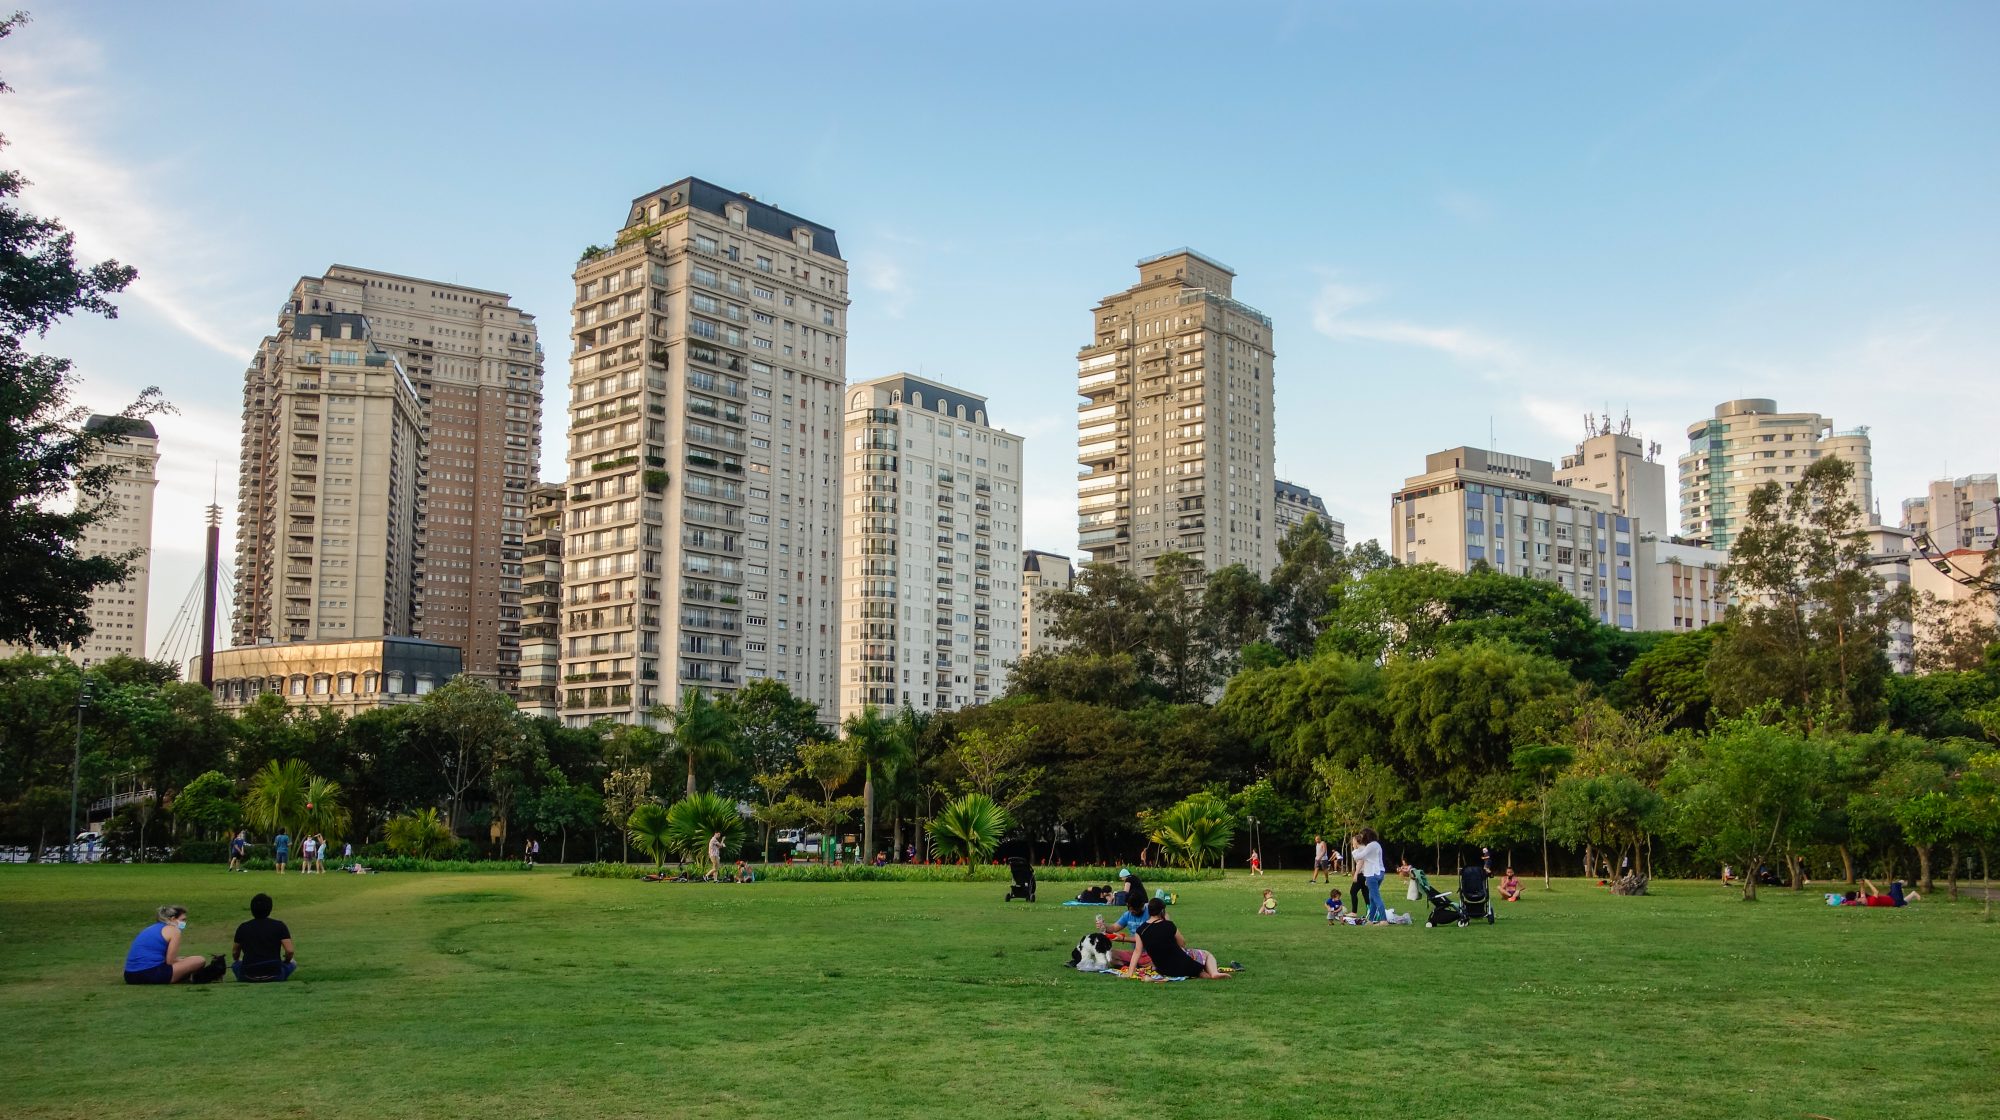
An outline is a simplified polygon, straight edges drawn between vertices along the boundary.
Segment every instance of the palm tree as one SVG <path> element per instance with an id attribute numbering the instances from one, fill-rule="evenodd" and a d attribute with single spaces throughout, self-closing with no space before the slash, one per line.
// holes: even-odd
<path id="1" fill-rule="evenodd" d="M 705 859 L 710 838 L 717 832 L 722 833 L 724 853 L 734 853 L 741 848 L 745 827 L 744 820 L 734 801 L 712 793 L 702 793 L 678 802 L 668 808 L 668 842 L 684 862 Z"/>
<path id="2" fill-rule="evenodd" d="M 385 827 L 385 841 L 390 851 L 422 859 L 435 858 L 456 838 L 434 807 L 396 817 L 388 821 Z"/>
<path id="3" fill-rule="evenodd" d="M 304 803 L 299 818 L 299 828 L 304 832 L 338 837 L 348 827 L 350 815 L 343 803 L 344 792 L 339 782 L 314 776 L 307 784 Z"/>
<path id="4" fill-rule="evenodd" d="M 1212 855 L 1219 860 L 1234 835 L 1235 822 L 1225 803 L 1210 793 L 1197 793 L 1159 814 L 1152 820 L 1148 838 L 1159 844 L 1168 857 L 1190 869 L 1200 869 Z"/>
<path id="5" fill-rule="evenodd" d="M 910 750 L 901 721 L 885 720 L 876 706 L 870 703 L 843 723 L 847 743 L 854 751 L 864 769 L 863 804 L 863 859 L 870 859 L 874 851 L 875 803 L 875 778 L 878 771 L 886 775 L 892 774 L 909 756 Z"/>
<path id="6" fill-rule="evenodd" d="M 692 797 L 697 793 L 696 775 L 697 765 L 730 760 L 735 756 L 737 729 L 730 713 L 699 688 L 689 687 L 678 709 L 660 704 L 649 714 L 672 726 L 665 753 L 682 757 L 687 766 L 686 797 Z"/>
<path id="7" fill-rule="evenodd" d="M 968 879 L 978 864 L 988 859 L 1012 824 L 1009 814 L 984 793 L 969 793 L 946 806 L 928 825 L 933 846 L 946 855 L 958 855 L 966 859 Z"/>
<path id="8" fill-rule="evenodd" d="M 655 802 L 649 802 L 638 807 L 627 820 L 626 831 L 632 843 L 656 859 L 656 868 L 663 866 L 665 857 L 673 851 L 672 825 L 667 808 Z"/>
<path id="9" fill-rule="evenodd" d="M 298 826 L 307 798 L 308 788 L 315 779 L 302 760 L 292 759 L 283 761 L 271 760 L 251 777 L 244 804 L 244 816 L 252 826 L 268 834 Z"/>

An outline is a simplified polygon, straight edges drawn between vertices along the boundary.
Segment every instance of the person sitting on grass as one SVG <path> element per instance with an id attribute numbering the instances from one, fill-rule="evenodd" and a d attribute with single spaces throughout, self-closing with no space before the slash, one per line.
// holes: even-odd
<path id="1" fill-rule="evenodd" d="M 201 955 L 180 955 L 182 935 L 187 925 L 188 909 L 177 905 L 163 905 L 156 910 L 156 921 L 137 934 L 130 945 L 124 968 L 124 983 L 135 985 L 169 984 L 188 982 L 207 982 L 220 973 L 222 963 L 218 958 L 213 969 L 209 969 L 209 959 Z"/>
<path id="2" fill-rule="evenodd" d="M 1128 868 L 1121 868 L 1118 873 L 1118 877 L 1127 900 L 1135 896 L 1143 902 L 1147 896 L 1144 884 L 1139 877 Z M 1116 902 L 1123 901 L 1114 897 L 1112 901 Z"/>
<path id="3" fill-rule="evenodd" d="M 1257 912 L 1261 916 L 1277 916 L 1277 904 L 1272 890 L 1267 888 L 1263 892 L 1263 897 Z"/>
<path id="4" fill-rule="evenodd" d="M 235 931 L 230 966 L 237 980 L 243 982 L 277 982 L 287 980 L 296 969 L 294 946 L 288 926 L 284 922 L 272 918 L 273 901 L 269 895 L 259 892 L 250 902 L 252 919 L 239 925 Z"/>
<path id="5" fill-rule="evenodd" d="M 1134 946 L 1134 950 L 1114 950 L 1110 958 L 1114 966 L 1123 967 L 1132 963 L 1133 952 L 1137 951 L 1142 967 L 1145 963 L 1143 950 L 1138 948 L 1137 934 L 1147 920 L 1147 900 L 1140 896 L 1132 895 L 1126 899 L 1124 912 L 1108 926 L 1100 915 L 1094 919 L 1098 932 L 1105 933 L 1114 940 L 1127 940 Z"/>
<path id="6" fill-rule="evenodd" d="M 1500 893 L 1504 901 L 1518 901 L 1521 893 L 1521 885 L 1513 870 L 1510 866 L 1507 870 L 1500 886 Z"/>
<path id="7" fill-rule="evenodd" d="M 1164 977 L 1213 979 L 1226 977 L 1213 953 L 1199 949 L 1190 950 L 1173 922 L 1166 918 L 1166 901 L 1156 898 L 1147 902 L 1148 921 L 1140 927 L 1139 941 L 1155 972 Z M 1136 960 L 1126 966 L 1125 976 L 1136 976 Z"/>
<path id="8" fill-rule="evenodd" d="M 1905 892 L 1901 881 L 1892 881 L 1889 892 L 1885 894 L 1877 891 L 1873 882 L 1865 878 L 1861 881 L 1868 890 L 1865 894 L 1851 890 L 1845 893 L 1841 904 L 1845 906 L 1898 907 L 1921 901 L 1921 893 L 1915 891 Z"/>
<path id="9" fill-rule="evenodd" d="M 745 861 L 738 859 L 735 866 L 734 881 L 739 884 L 753 882 L 753 873 Z"/>
<path id="10" fill-rule="evenodd" d="M 1345 915 L 1341 892 L 1337 889 L 1330 889 L 1325 901 L 1327 921 L 1330 925 L 1342 922 Z"/>

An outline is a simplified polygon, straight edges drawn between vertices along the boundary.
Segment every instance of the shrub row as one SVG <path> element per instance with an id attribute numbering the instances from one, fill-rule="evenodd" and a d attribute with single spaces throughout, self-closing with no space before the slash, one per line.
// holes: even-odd
<path id="1" fill-rule="evenodd" d="M 1011 882 L 1011 873 L 1006 866 L 982 865 L 969 869 L 960 865 L 935 864 L 925 865 L 894 864 L 882 867 L 852 864 L 775 864 L 754 866 L 759 881 L 811 882 Z M 1052 866 L 1034 868 L 1039 882 L 1078 882 L 1114 884 L 1117 867 L 1084 867 Z M 579 865 L 572 874 L 585 878 L 638 879 L 654 871 L 650 865 L 603 862 Z M 1148 884 L 1221 879 L 1224 873 L 1213 868 L 1200 871 L 1163 868 L 1141 868 L 1139 877 Z"/>

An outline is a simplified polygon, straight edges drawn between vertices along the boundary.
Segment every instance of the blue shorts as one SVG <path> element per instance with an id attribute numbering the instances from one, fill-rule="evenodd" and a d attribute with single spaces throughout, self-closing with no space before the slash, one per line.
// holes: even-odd
<path id="1" fill-rule="evenodd" d="M 242 982 L 280 982 L 288 979 L 296 969 L 296 963 L 291 961 L 273 961 L 250 964 L 236 960 L 230 967 L 236 979 Z M 244 974 L 247 966 L 250 970 L 250 975 Z"/>
<path id="2" fill-rule="evenodd" d="M 173 969 L 170 964 L 163 962 L 149 968 L 136 971 L 124 971 L 125 983 L 133 985 L 170 984 L 173 978 Z"/>

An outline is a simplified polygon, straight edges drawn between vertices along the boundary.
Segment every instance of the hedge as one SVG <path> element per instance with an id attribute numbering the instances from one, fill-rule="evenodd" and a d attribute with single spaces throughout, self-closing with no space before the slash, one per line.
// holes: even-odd
<path id="1" fill-rule="evenodd" d="M 962 882 L 1010 883 L 1013 877 L 1005 865 L 982 865 L 972 868 L 969 877 L 965 866 L 945 864 L 894 864 L 878 867 L 861 864 L 771 864 L 752 867 L 758 881 L 793 882 Z M 1038 881 L 1116 884 L 1117 867 L 1038 866 L 1034 868 Z M 571 873 L 581 878 L 639 879 L 655 871 L 651 865 L 602 862 L 581 865 Z M 1221 879 L 1224 872 L 1214 868 L 1197 871 L 1169 868 L 1140 868 L 1137 872 L 1144 883 L 1174 883 Z"/>

